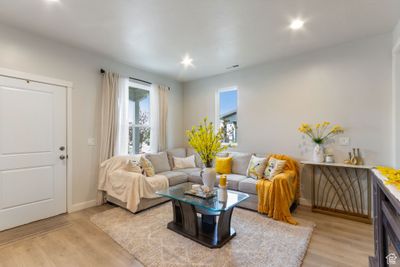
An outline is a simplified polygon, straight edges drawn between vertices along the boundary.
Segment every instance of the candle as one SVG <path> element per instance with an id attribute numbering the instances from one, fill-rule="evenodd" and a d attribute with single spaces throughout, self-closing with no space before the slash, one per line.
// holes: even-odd
<path id="1" fill-rule="evenodd" d="M 227 183 L 227 176 L 225 175 L 221 175 L 220 178 L 219 185 L 222 187 L 226 187 Z"/>

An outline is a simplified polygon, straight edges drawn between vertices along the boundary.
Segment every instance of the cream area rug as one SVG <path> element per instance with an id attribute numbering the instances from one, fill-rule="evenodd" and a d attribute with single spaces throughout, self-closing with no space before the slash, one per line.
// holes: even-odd
<path id="1" fill-rule="evenodd" d="M 172 207 L 170 202 L 135 215 L 120 208 L 114 208 L 92 216 L 91 221 L 110 236 L 145 266 L 252 266 L 300 266 L 305 255 L 313 230 L 314 224 L 306 221 L 299 221 L 299 225 L 295 226 L 270 219 L 256 212 L 235 208 L 232 217 L 232 225 L 238 234 L 221 249 L 209 249 L 166 228 L 168 222 L 172 221 Z"/>

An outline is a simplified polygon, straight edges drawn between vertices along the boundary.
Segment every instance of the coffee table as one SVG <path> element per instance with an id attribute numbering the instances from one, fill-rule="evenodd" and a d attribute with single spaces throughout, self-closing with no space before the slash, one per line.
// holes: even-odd
<path id="1" fill-rule="evenodd" d="M 235 231 L 231 226 L 231 219 L 234 207 L 239 203 L 249 198 L 248 194 L 230 190 L 215 188 L 216 192 L 216 196 L 208 199 L 203 199 L 199 197 L 183 194 L 192 188 L 193 183 L 184 183 L 182 184 L 170 187 L 168 189 L 155 192 L 159 195 L 172 199 L 173 217 L 173 221 L 168 223 L 167 228 L 188 238 L 210 248 L 220 248 L 236 235 Z"/>

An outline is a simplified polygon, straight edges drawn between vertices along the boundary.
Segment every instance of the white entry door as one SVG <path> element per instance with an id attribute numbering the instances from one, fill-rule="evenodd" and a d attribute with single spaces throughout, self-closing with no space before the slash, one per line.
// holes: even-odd
<path id="1" fill-rule="evenodd" d="M 6 229 L 66 212 L 66 88 L 64 87 L 0 76 L 0 231 Z"/>

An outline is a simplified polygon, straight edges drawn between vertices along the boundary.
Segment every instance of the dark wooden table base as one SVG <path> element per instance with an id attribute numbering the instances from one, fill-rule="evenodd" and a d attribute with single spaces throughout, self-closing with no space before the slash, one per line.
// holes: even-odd
<path id="1" fill-rule="evenodd" d="M 216 212 L 215 213 L 199 211 L 192 205 L 176 200 L 172 200 L 173 214 L 173 220 L 168 224 L 167 228 L 188 238 L 210 248 L 220 248 L 236 235 L 235 231 L 231 226 L 231 218 L 233 211 L 233 207 L 226 211 Z M 200 217 L 196 214 L 200 213 Z M 217 223 L 217 217 L 219 218 Z"/>

